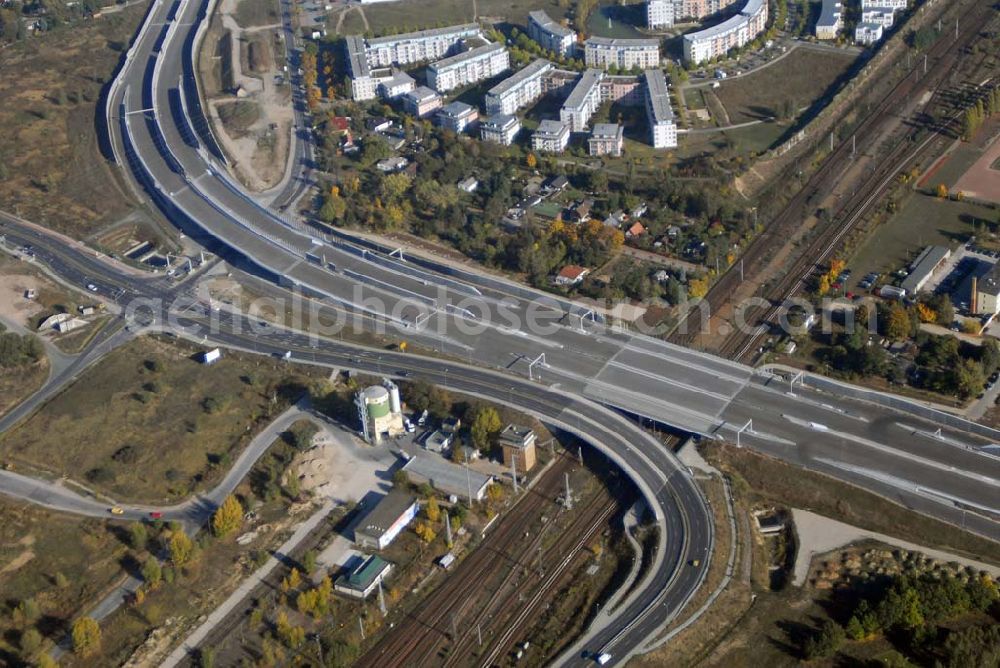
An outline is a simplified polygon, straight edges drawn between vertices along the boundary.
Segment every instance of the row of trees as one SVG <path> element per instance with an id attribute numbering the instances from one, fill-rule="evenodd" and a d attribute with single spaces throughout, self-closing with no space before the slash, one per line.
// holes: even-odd
<path id="1" fill-rule="evenodd" d="M 1000 87 L 993 87 L 964 111 L 962 139 L 966 141 L 971 141 L 986 120 L 995 115 L 1000 109 Z"/>

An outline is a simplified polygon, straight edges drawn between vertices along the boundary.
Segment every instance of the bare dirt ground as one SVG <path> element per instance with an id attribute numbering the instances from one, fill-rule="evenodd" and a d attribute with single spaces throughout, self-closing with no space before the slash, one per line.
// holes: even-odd
<path id="1" fill-rule="evenodd" d="M 32 321 L 35 316 L 42 312 L 43 308 L 37 301 L 24 298 L 25 292 L 30 289 L 38 292 L 41 288 L 42 281 L 38 277 L 25 274 L 10 273 L 2 275 L 0 282 L 0 320 L 10 321 L 28 329 L 32 329 Z"/>
<path id="2" fill-rule="evenodd" d="M 289 153 L 292 126 L 294 118 L 291 102 L 291 89 L 283 77 L 284 56 L 280 22 L 244 27 L 237 22 L 237 0 L 223 0 L 202 48 L 201 61 L 205 94 L 210 117 L 217 131 L 216 135 L 233 164 L 234 175 L 247 187 L 258 192 L 267 190 L 281 183 Z M 233 105 L 240 105 L 250 113 L 238 116 L 245 122 L 233 121 Z M 255 0 L 238 0 L 243 3 Z"/>
<path id="3" fill-rule="evenodd" d="M 1000 158 L 1000 132 L 990 140 L 990 145 L 982 155 L 962 176 L 956 184 L 955 189 L 962 192 L 966 196 L 978 200 L 996 203 L 1000 203 L 1000 174 L 995 165 Z"/>

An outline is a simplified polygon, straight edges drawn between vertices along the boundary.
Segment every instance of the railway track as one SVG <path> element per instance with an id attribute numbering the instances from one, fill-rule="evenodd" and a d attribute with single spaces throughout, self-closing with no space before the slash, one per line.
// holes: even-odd
<path id="1" fill-rule="evenodd" d="M 829 222 L 823 225 L 782 278 L 769 288 L 765 296 L 773 306 L 752 308 L 744 314 L 744 322 L 755 322 L 758 326 L 752 333 L 734 332 L 723 343 L 719 352 L 727 357 L 745 358 L 763 334 L 761 325 L 777 313 L 781 302 L 793 294 L 816 266 L 827 260 L 836 249 L 837 245 L 889 185 L 900 164 L 913 159 L 920 152 L 910 152 L 903 161 L 899 157 L 911 146 L 904 140 L 897 144 L 890 155 L 880 159 L 878 164 Z M 779 248 L 798 231 L 802 221 L 817 202 L 833 191 L 841 175 L 855 158 L 853 143 L 842 142 L 827 158 L 823 165 L 791 199 L 782 211 L 750 245 L 739 264 L 734 264 L 713 286 L 705 298 L 709 309 L 692 309 L 670 338 L 674 343 L 691 346 L 708 323 L 704 320 L 728 302 L 743 281 L 748 267 L 755 272 L 762 269 L 773 249 Z M 856 128 L 854 135 L 861 145 L 869 144 L 886 130 L 885 124 L 895 109 L 902 108 L 907 100 L 924 91 L 938 93 L 957 59 L 985 24 L 992 7 L 984 4 L 973 8 L 959 20 L 959 34 L 957 39 L 942 36 L 927 52 L 929 67 L 924 76 L 908 75 L 894 86 Z M 909 119 L 901 118 L 892 122 L 901 127 Z M 930 136 L 935 138 L 940 131 L 936 125 Z M 915 129 L 908 137 L 916 136 L 920 129 Z M 931 142 L 920 144 L 922 151 Z"/>
<path id="2" fill-rule="evenodd" d="M 497 560 L 509 566 L 501 579 L 501 585 L 530 563 L 532 548 L 538 539 L 538 535 L 526 543 L 523 535 L 530 518 L 559 510 L 557 499 L 563 488 L 563 476 L 574 467 L 576 461 L 562 454 L 553 466 L 530 491 L 529 496 L 518 503 L 504 516 L 481 544 L 467 556 L 443 582 L 425 598 L 421 606 L 412 612 L 366 654 L 357 665 L 382 668 L 425 665 L 441 647 L 453 641 L 452 620 L 458 621 L 475 602 L 475 595 L 498 573 Z"/>

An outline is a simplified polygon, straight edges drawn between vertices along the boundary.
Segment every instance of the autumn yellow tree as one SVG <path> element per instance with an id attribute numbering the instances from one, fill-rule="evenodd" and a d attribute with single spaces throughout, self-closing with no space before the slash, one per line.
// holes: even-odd
<path id="1" fill-rule="evenodd" d="M 286 592 L 294 589 L 298 589 L 301 584 L 301 575 L 297 568 L 292 568 L 291 573 L 282 580 L 281 587 L 282 591 Z"/>
<path id="2" fill-rule="evenodd" d="M 708 285 L 707 280 L 700 278 L 694 278 L 689 281 L 688 288 L 689 295 L 693 298 L 702 298 L 708 293 Z"/>
<path id="3" fill-rule="evenodd" d="M 212 520 L 212 529 L 214 534 L 219 537 L 225 537 L 239 529 L 242 523 L 243 513 L 243 509 L 237 498 L 232 495 L 228 495 L 213 515 Z"/>
<path id="4" fill-rule="evenodd" d="M 84 658 L 93 656 L 100 650 L 101 638 L 101 630 L 97 621 L 90 617 L 81 617 L 74 621 L 71 632 L 74 653 Z"/>
<path id="5" fill-rule="evenodd" d="M 537 160 L 536 156 L 532 153 L 528 153 L 525 160 L 526 166 L 530 169 L 534 169 L 537 165 Z"/>
<path id="6" fill-rule="evenodd" d="M 426 522 L 418 522 L 414 530 L 417 535 L 425 542 L 430 543 L 436 538 L 436 534 L 431 526 Z"/>
<path id="7" fill-rule="evenodd" d="M 942 183 L 937 185 L 936 191 L 937 198 L 944 199 L 948 197 L 948 187 Z"/>
<path id="8" fill-rule="evenodd" d="M 169 543 L 169 549 L 171 561 L 175 567 L 181 568 L 190 562 L 194 551 L 194 545 L 190 538 L 182 531 L 173 531 Z"/>
<path id="9" fill-rule="evenodd" d="M 425 514 L 429 522 L 435 523 L 439 521 L 441 512 L 436 497 L 431 496 L 427 501 L 425 508 Z"/>
<path id="10" fill-rule="evenodd" d="M 930 323 L 937 321 L 938 315 L 936 311 L 925 303 L 919 303 L 917 306 L 917 313 L 921 322 Z"/>

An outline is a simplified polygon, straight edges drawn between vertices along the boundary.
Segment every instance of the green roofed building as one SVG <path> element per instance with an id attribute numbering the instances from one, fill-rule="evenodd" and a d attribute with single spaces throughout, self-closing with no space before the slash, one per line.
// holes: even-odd
<path id="1" fill-rule="evenodd" d="M 335 591 L 354 598 L 364 599 L 376 589 L 392 569 L 392 564 L 376 555 L 371 555 L 358 566 L 348 573 L 338 577 L 334 585 Z"/>

